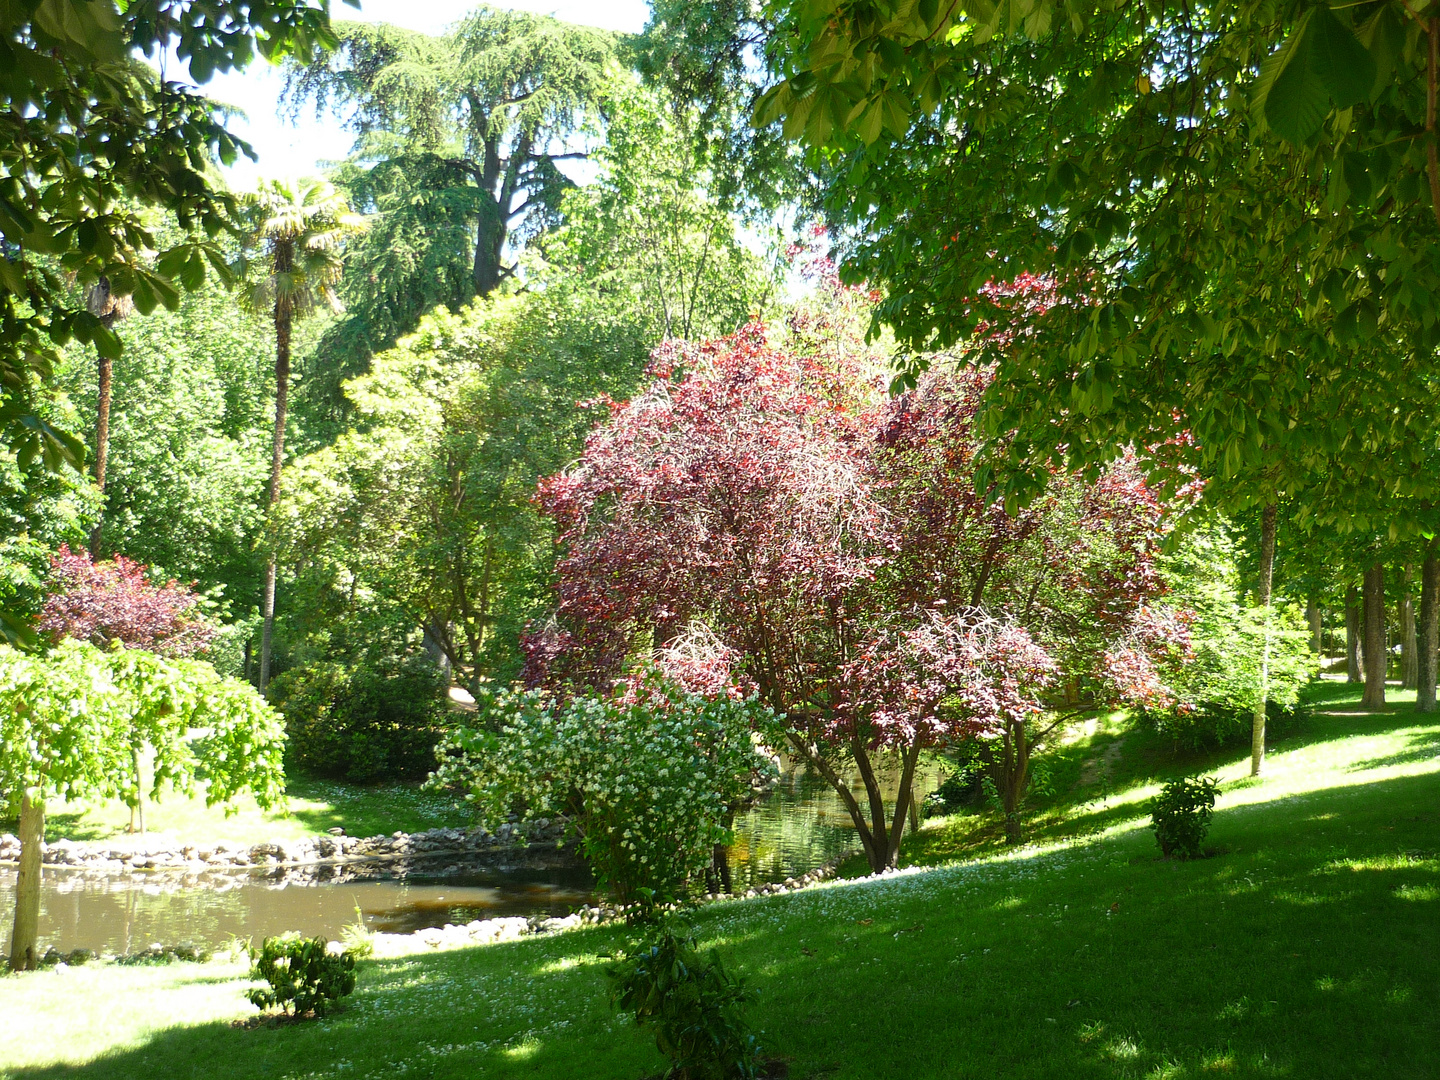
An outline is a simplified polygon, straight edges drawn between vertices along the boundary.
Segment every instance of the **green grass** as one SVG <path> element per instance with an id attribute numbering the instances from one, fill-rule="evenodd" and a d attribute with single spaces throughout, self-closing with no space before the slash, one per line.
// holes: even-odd
<path id="1" fill-rule="evenodd" d="M 145 813 L 147 832 L 181 840 L 257 843 L 275 839 L 295 839 L 320 834 L 337 825 L 353 836 L 388 834 L 396 830 L 416 832 L 438 827 L 459 827 L 471 824 L 471 815 L 450 798 L 410 784 L 354 785 L 295 776 L 288 780 L 287 807 L 264 811 L 247 794 L 229 806 L 207 807 L 202 797 L 187 798 L 168 793 L 157 802 L 146 801 Z M 51 805 L 46 822 L 46 840 L 65 838 L 95 842 L 124 834 L 130 819 L 129 809 L 117 800 L 96 803 Z M 13 831 L 16 823 L 0 818 L 0 829 Z"/>
<path id="2" fill-rule="evenodd" d="M 1220 853 L 1194 862 L 1162 862 L 1140 817 L 1140 805 L 1168 768 L 1139 742 L 1115 761 L 1109 795 L 1071 790 L 1068 815 L 1058 792 L 1050 809 L 1085 838 L 1047 841 L 945 867 L 706 908 L 695 919 L 702 938 L 719 944 L 757 992 L 753 1015 L 767 1051 L 788 1058 L 794 1078 L 1210 1078 L 1422 1078 L 1440 1075 L 1440 726 L 1405 711 L 1361 715 L 1335 693 L 1321 713 L 1294 725 L 1274 751 L 1263 783 L 1244 780 L 1239 752 L 1195 762 L 1226 777 L 1210 840 Z M 624 939 L 620 928 L 600 928 L 502 945 L 365 963 L 353 1004 L 327 1021 L 248 1031 L 229 1025 L 251 1014 L 234 964 L 139 969 L 110 966 L 0 978 L 0 1074 L 9 1077 L 531 1077 L 633 1080 L 663 1067 L 653 1044 L 608 1009 L 599 958 Z"/>

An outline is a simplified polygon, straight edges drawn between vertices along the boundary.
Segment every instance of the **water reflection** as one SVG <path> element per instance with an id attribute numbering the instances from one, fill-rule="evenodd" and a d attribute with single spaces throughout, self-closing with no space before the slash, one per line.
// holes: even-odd
<path id="1" fill-rule="evenodd" d="M 565 914 L 593 898 L 593 881 L 587 869 L 553 855 L 533 851 L 505 863 L 454 868 L 452 859 L 399 872 L 384 871 L 372 879 L 320 884 L 279 881 L 262 871 L 224 876 L 224 887 L 180 887 L 169 875 L 90 877 L 74 871 L 46 870 L 40 930 L 42 950 L 52 945 L 64 951 L 79 947 L 122 954 L 141 951 L 153 943 L 189 943 L 214 948 L 233 938 L 260 938 L 290 930 L 333 937 L 355 920 L 358 907 L 369 930 L 401 932 L 506 915 Z M 837 795 L 819 775 L 791 764 L 784 768 L 778 785 L 764 801 L 737 817 L 730 860 L 733 888 L 741 889 L 798 875 L 860 847 L 850 819 Z M 0 940 L 8 941 L 13 911 L 15 873 L 0 871 Z M 930 767 L 917 776 L 917 790 L 923 793 L 939 783 L 939 771 Z M 891 796 L 899 773 L 893 766 L 882 771 Z"/>

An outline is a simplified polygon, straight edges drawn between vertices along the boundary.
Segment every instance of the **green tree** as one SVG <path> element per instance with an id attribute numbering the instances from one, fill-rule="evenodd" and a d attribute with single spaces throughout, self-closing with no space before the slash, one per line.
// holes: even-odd
<path id="1" fill-rule="evenodd" d="M 655 341 L 673 338 L 697 340 L 729 333 L 771 304 L 779 282 L 737 236 L 735 219 L 713 193 L 719 184 L 688 133 L 696 118 L 664 94 L 622 85 L 615 88 L 607 113 L 606 141 L 591 157 L 601 170 L 594 182 L 565 194 L 561 207 L 564 224 L 538 244 L 551 268 L 571 268 L 568 275 L 581 279 L 585 288 L 631 306 Z M 556 287 L 556 270 L 538 272 L 539 285 Z"/>
<path id="2" fill-rule="evenodd" d="M 550 288 L 523 296 L 489 298 L 452 314 L 440 309 L 424 319 L 418 331 L 375 359 L 372 372 L 346 385 L 357 427 L 293 465 L 280 515 L 287 562 L 296 569 L 295 593 L 304 599 L 297 620 L 343 654 L 383 635 L 399 647 L 418 626 L 438 656 L 464 679 L 513 675 L 519 663 L 518 641 L 527 619 L 542 614 L 549 600 L 547 577 L 554 551 L 550 531 L 530 501 L 537 480 L 573 458 L 594 415 L 579 402 L 628 391 L 643 368 L 650 341 L 642 323 L 611 303 L 581 290 Z"/>
<path id="3" fill-rule="evenodd" d="M 282 755 L 284 735 L 278 717 L 246 683 L 218 677 L 207 663 L 191 660 L 168 660 L 136 649 L 104 652 L 88 644 L 65 641 L 43 657 L 0 647 L 0 791 L 21 797 L 19 834 L 22 845 L 10 961 L 11 970 L 35 969 L 40 893 L 40 859 L 47 799 L 122 798 L 134 806 L 141 795 L 129 760 L 134 746 L 147 743 L 155 753 L 151 799 L 160 797 L 162 784 L 191 795 L 202 781 L 209 804 L 224 802 L 249 789 L 262 806 L 273 806 L 283 795 Z"/>
<path id="4" fill-rule="evenodd" d="M 109 438 L 103 556 L 121 552 L 211 593 L 218 589 L 245 608 L 257 607 L 263 579 L 263 554 L 256 552 L 263 535 L 265 485 L 273 422 L 274 341 L 266 319 L 238 309 L 234 296 L 214 282 L 183 296 L 179 309 L 128 321 L 116 330 L 125 346 L 125 362 L 114 370 L 113 394 L 127 406 L 114 412 Z M 95 366 L 81 350 L 71 347 L 57 373 L 57 383 L 82 416 L 94 421 L 98 391 Z M 308 333 L 322 321 L 313 319 L 296 334 L 297 355 L 314 348 Z M 75 430 L 93 438 L 83 421 Z"/>
<path id="5" fill-rule="evenodd" d="M 289 67 L 286 97 L 297 110 L 308 100 L 343 117 L 358 135 L 351 161 L 335 175 L 359 209 L 380 215 L 379 226 L 350 259 L 342 292 L 352 315 L 336 327 L 324 350 L 347 376 L 360 373 L 369 354 L 415 328 L 421 315 L 440 302 L 455 307 L 475 296 L 485 296 L 517 272 L 513 252 L 556 221 L 561 197 L 571 186 L 559 163 L 584 156 L 583 137 L 597 127 L 607 86 L 616 69 L 615 37 L 608 32 L 566 24 L 549 17 L 480 6 L 440 38 L 381 24 L 339 24 L 340 49 L 313 64 L 298 58 Z"/>
<path id="6" fill-rule="evenodd" d="M 275 329 L 275 402 L 270 475 L 267 505 L 272 510 L 280 500 L 291 355 L 292 324 L 313 312 L 320 304 L 338 305 L 334 287 L 340 275 L 341 247 L 346 239 L 363 230 L 363 219 L 352 213 L 343 197 L 330 184 L 306 181 L 294 186 L 271 180 L 246 201 L 251 217 L 250 244 L 261 251 L 254 275 L 245 264 L 241 274 L 249 279 L 240 297 L 247 310 L 270 313 Z M 274 617 L 276 565 L 273 551 L 267 560 L 262 597 L 263 624 L 258 685 L 263 694 L 268 681 Z"/>
<path id="7" fill-rule="evenodd" d="M 92 559 L 98 558 L 103 526 L 103 496 L 106 487 L 113 372 L 113 358 L 107 350 L 97 349 L 97 396 L 94 470 L 96 487 L 102 498 L 102 510 L 91 532 L 89 548 Z M 134 305 L 130 297 L 118 296 L 112 292 L 108 278 L 102 276 L 86 292 L 86 309 L 99 319 L 101 326 L 109 330 L 133 313 Z"/>
<path id="8" fill-rule="evenodd" d="M 284 506 L 285 564 L 294 571 L 296 659 L 317 660 L 298 639 L 309 641 L 325 658 L 351 662 L 373 642 L 398 653 L 418 626 L 436 655 L 464 679 L 513 676 L 519 664 L 518 641 L 527 621 L 544 615 L 551 601 L 552 529 L 530 502 L 538 480 L 564 467 L 579 451 L 596 412 L 583 403 L 632 392 L 651 349 L 667 337 L 727 333 L 771 304 L 776 276 L 740 241 L 735 222 L 706 190 L 710 178 L 664 99 L 632 85 L 616 87 L 607 144 L 596 153 L 601 172 L 592 184 L 564 195 L 564 223 L 528 256 L 528 292 L 481 299 L 453 313 L 440 309 L 423 319 L 418 330 L 375 358 L 370 373 L 345 384 L 353 426 L 293 465 Z"/>

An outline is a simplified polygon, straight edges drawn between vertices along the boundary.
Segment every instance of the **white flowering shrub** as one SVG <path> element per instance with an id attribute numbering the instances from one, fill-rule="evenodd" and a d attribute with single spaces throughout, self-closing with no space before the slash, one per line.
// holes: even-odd
<path id="1" fill-rule="evenodd" d="M 599 881 L 623 904 L 635 899 L 643 887 L 662 899 L 681 899 L 702 883 L 716 843 L 728 843 L 733 812 L 748 795 L 754 780 L 774 768 L 770 760 L 757 750 L 751 732 L 774 721 L 769 709 L 752 697 L 695 695 L 651 670 L 633 680 L 612 698 L 576 697 L 557 702 L 536 690 L 488 690 L 479 701 L 482 726 L 457 728 L 439 747 L 441 765 L 431 777 L 436 784 L 465 789 L 482 822 L 494 827 L 518 807 L 528 817 L 567 813 L 578 829 L 582 851 Z"/>

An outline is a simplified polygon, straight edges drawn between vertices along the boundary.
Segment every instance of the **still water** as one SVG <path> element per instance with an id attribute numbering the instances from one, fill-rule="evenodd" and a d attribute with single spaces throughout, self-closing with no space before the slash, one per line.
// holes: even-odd
<path id="1" fill-rule="evenodd" d="M 342 928 L 362 918 L 368 930 L 397 933 L 506 915 L 564 915 L 593 898 L 593 881 L 585 868 L 552 853 L 533 850 L 455 870 L 453 857 L 361 880 L 316 884 L 273 879 L 262 871 L 224 875 L 219 884 L 180 888 L 165 874 L 97 878 L 66 871 L 44 871 L 40 947 L 83 948 L 122 954 L 140 951 L 154 942 L 216 947 L 234 938 L 259 938 L 290 930 L 336 938 Z M 822 778 L 805 768 L 789 766 L 767 797 L 737 818 L 729 858 L 735 890 L 796 876 L 859 848 L 858 837 L 839 798 Z M 13 912 L 14 870 L 0 871 L 0 941 L 7 942 Z M 917 792 L 930 791 L 941 779 L 933 767 L 917 777 Z M 881 773 L 895 782 L 894 770 Z"/>

